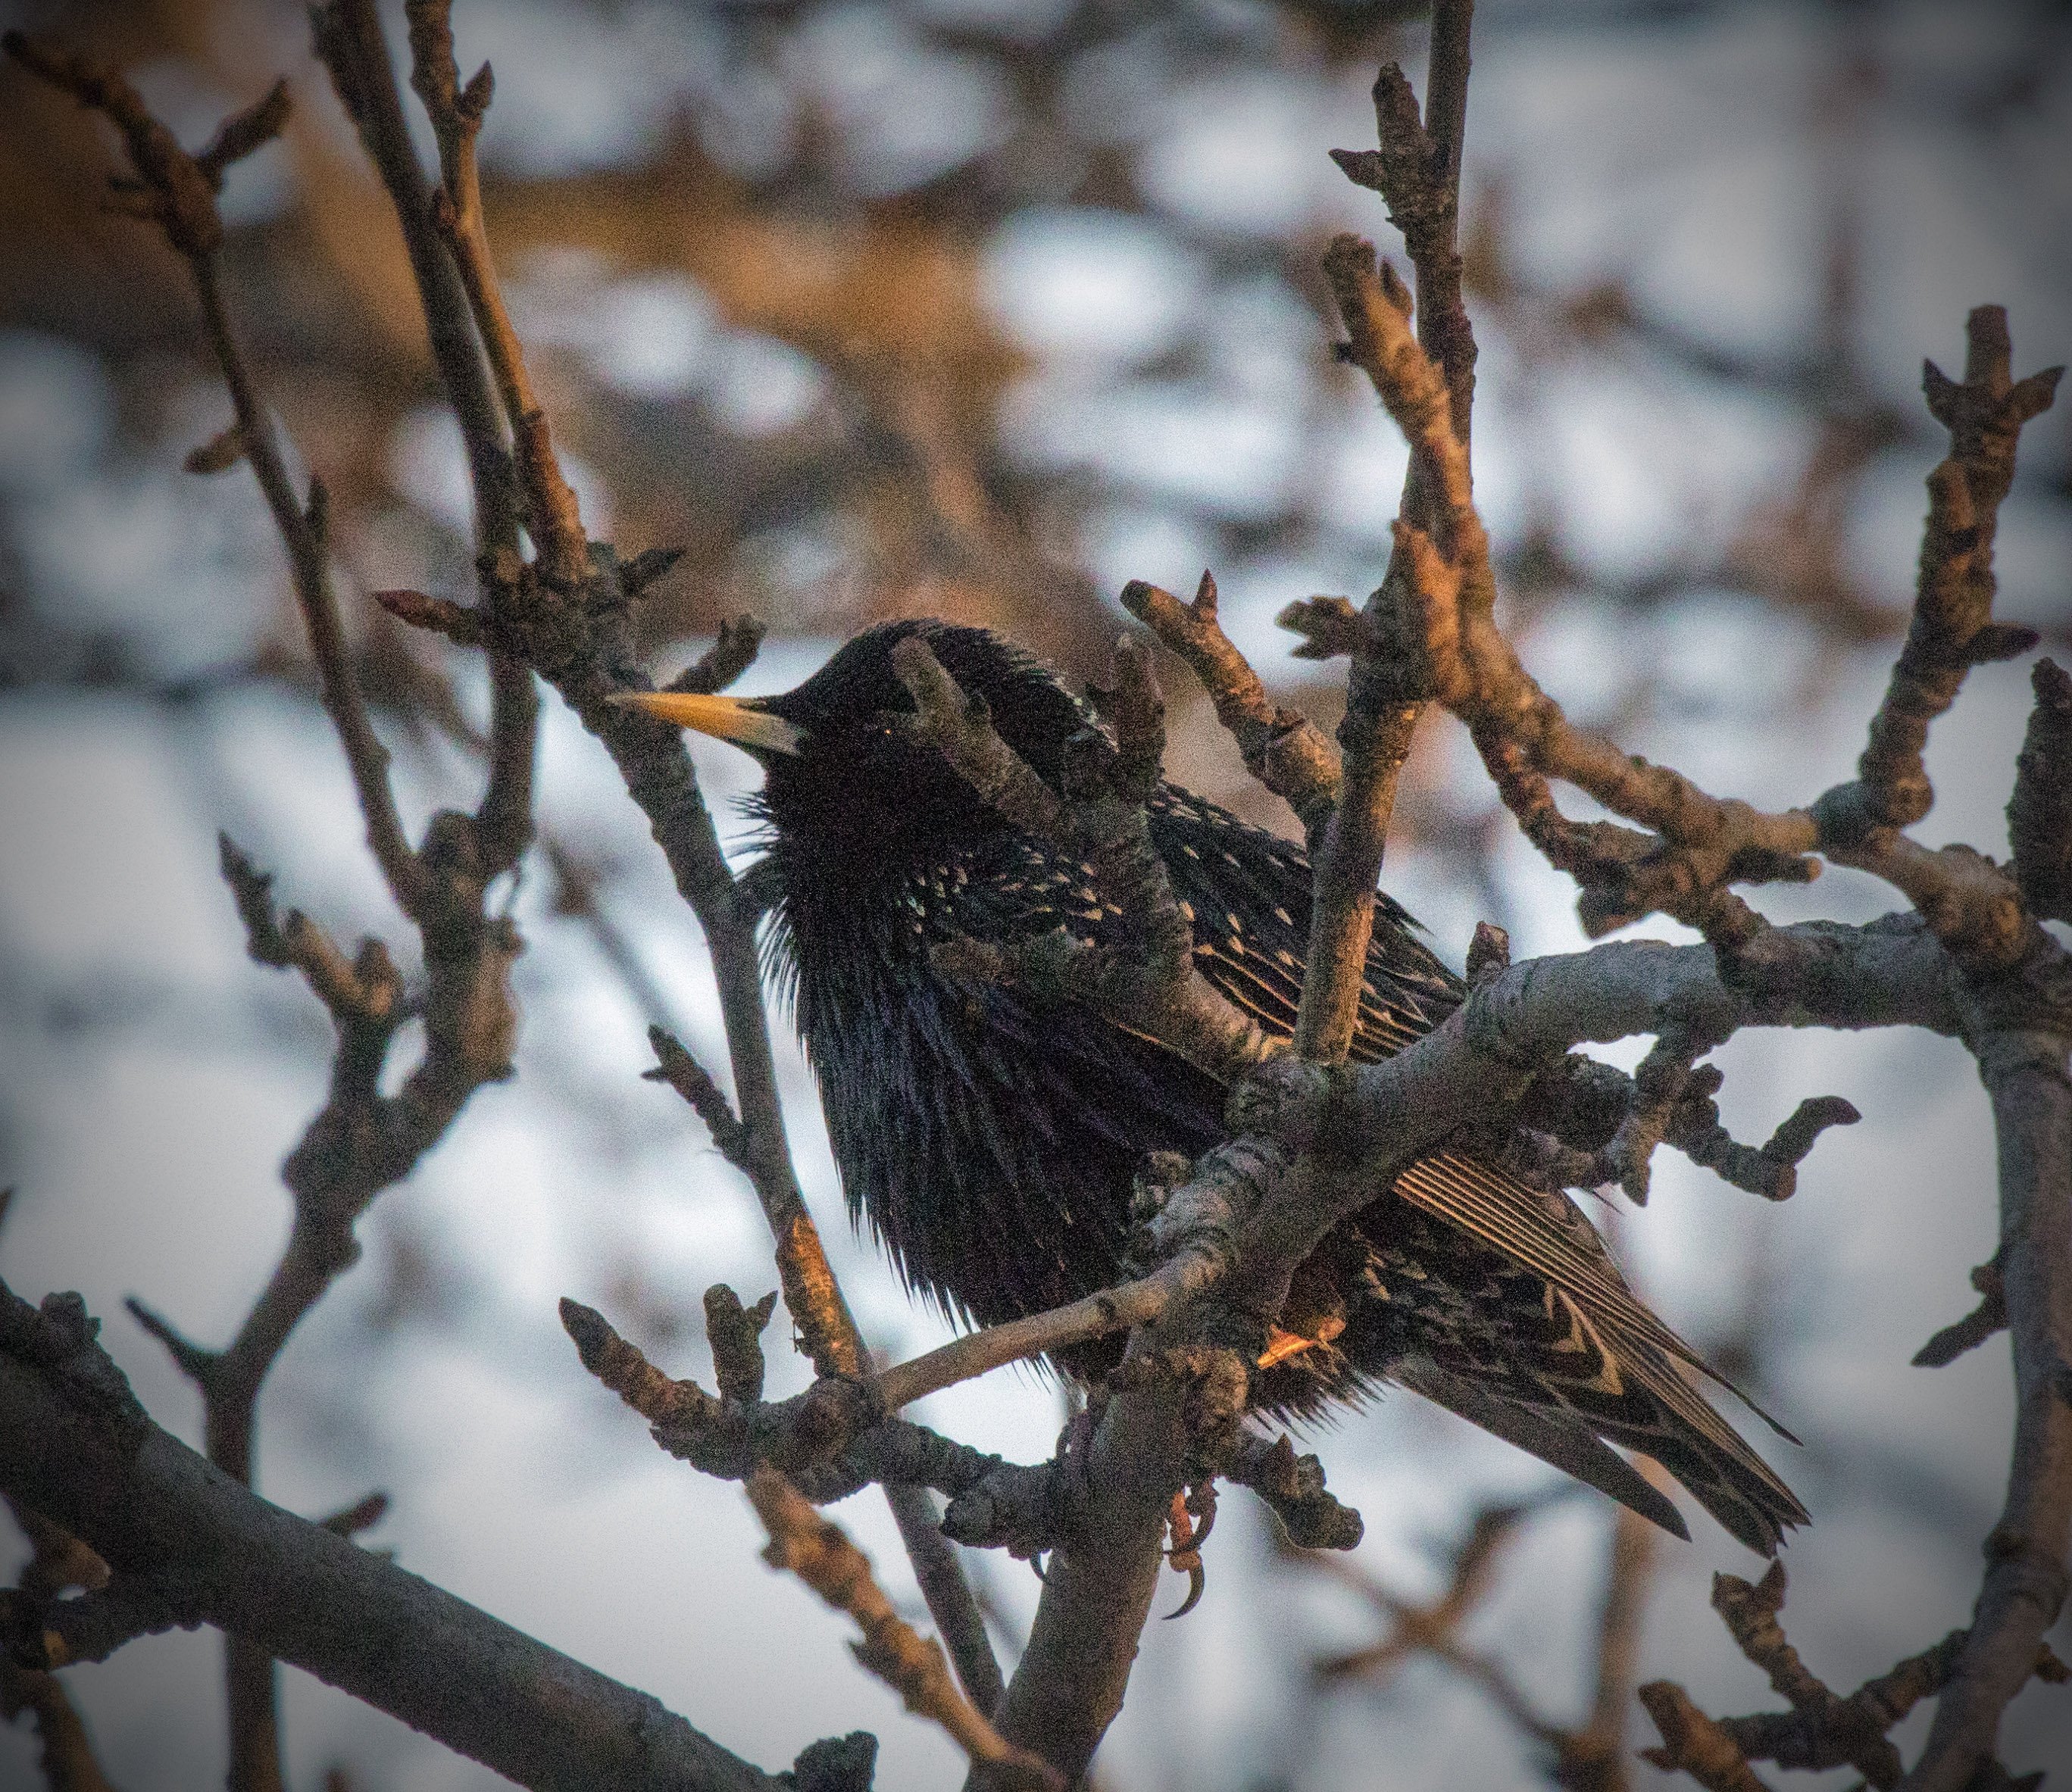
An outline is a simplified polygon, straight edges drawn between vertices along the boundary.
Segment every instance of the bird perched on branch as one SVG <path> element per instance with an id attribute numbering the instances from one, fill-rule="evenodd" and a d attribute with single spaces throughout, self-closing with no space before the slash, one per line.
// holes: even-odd
<path id="1" fill-rule="evenodd" d="M 756 873 L 773 898 L 767 954 L 813 1064 L 851 1210 L 866 1217 L 909 1283 L 960 1318 L 993 1325 L 1059 1305 L 1124 1280 L 1133 1178 L 1153 1150 L 1196 1156 L 1224 1138 L 1227 1088 L 1173 1051 L 1083 1005 L 950 973 L 934 949 L 959 936 L 1006 943 L 1058 930 L 1112 944 L 1122 920 L 1084 863 L 1007 822 L 898 716 L 915 706 L 893 665 L 895 644 L 918 632 L 965 693 L 984 699 L 999 736 L 1055 788 L 1069 739 L 1093 724 L 1077 699 L 1039 662 L 985 630 L 901 621 L 860 635 L 797 689 L 763 699 L 660 693 L 626 700 L 660 718 L 740 744 L 764 764 L 767 855 Z M 1437 1150 L 1329 1236 L 1300 1272 L 1253 1387 L 1260 1409 L 1305 1416 L 1392 1381 L 1409 1387 L 1687 1537 L 1676 1508 L 1605 1441 L 1653 1457 L 1742 1543 L 1768 1554 L 1806 1515 L 1790 1491 L 1692 1385 L 1712 1371 L 1629 1290 L 1595 1230 L 1567 1195 L 1536 1190 L 1463 1149 Z M 1310 912 L 1311 869 L 1303 850 L 1166 783 L 1146 805 L 1150 838 L 1193 924 L 1197 967 L 1274 1038 L 1293 1034 Z M 1429 1031 L 1466 994 L 1397 904 L 1379 894 L 1354 1058 L 1383 1057 Z M 1100 1360 L 1074 1356 L 1065 1367 L 1087 1374 Z"/>

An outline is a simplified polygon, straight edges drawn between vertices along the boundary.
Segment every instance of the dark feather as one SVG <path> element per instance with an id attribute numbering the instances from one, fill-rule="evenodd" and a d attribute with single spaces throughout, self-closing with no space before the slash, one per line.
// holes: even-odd
<path id="1" fill-rule="evenodd" d="M 1043 1004 L 1012 988 L 952 981 L 931 962 L 931 947 L 957 935 L 1009 940 L 1063 927 L 1085 939 L 1112 942 L 1121 917 L 1098 894 L 1090 869 L 1010 828 L 883 714 L 906 705 L 887 655 L 906 623 L 870 631 L 773 708 L 805 730 L 798 758 L 772 760 L 761 808 L 771 828 L 758 886 L 772 893 L 772 974 L 796 986 L 796 1018 L 817 1075 L 849 1200 L 886 1244 L 910 1284 L 961 1318 L 995 1324 L 1091 1293 L 1120 1276 L 1133 1174 L 1150 1150 L 1197 1154 L 1223 1136 L 1223 1088 L 1161 1046 L 1075 1004 Z M 1466 1153 L 1445 1149 L 1423 1159 L 1330 1236 L 1297 1276 L 1290 1305 L 1343 1319 L 1336 1339 L 1260 1372 L 1255 1387 L 1262 1409 L 1301 1416 L 1367 1397 L 1378 1381 L 1410 1386 L 1682 1534 L 1673 1507 L 1605 1445 L 1654 1456 L 1741 1541 L 1766 1552 L 1806 1515 L 1790 1492 L 1688 1379 L 1713 1372 L 1631 1293 L 1589 1220 L 1567 1196 L 1535 1190 Z M 1192 919 L 1202 973 L 1274 1037 L 1293 1032 L 1309 919 L 1310 867 L 1301 849 L 1169 784 L 1150 804 L 1151 836 Z M 1042 775 L 1055 779 L 1064 740 L 1085 721 L 1071 696 L 1036 663 L 980 631 L 922 624 L 953 677 L 986 699 L 997 728 Z M 1379 894 L 1355 1056 L 1371 1060 L 1418 1038 L 1457 1008 L 1465 993 L 1396 903 Z M 1096 1347 L 1066 1366 L 1096 1373 L 1112 1355 Z"/>

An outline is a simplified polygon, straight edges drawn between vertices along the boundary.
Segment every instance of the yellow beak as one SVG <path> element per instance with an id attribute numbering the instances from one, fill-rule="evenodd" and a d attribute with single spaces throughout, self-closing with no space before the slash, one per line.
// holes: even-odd
<path id="1" fill-rule="evenodd" d="M 667 723 L 752 749 L 796 754 L 804 737 L 803 730 L 787 720 L 744 700 L 724 696 L 668 692 L 646 693 L 625 692 L 614 694 L 609 701 L 623 707 L 635 709 Z"/>

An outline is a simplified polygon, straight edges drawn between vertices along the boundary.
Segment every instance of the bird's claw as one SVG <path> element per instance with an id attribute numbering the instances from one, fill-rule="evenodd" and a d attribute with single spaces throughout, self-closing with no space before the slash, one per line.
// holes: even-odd
<path id="1" fill-rule="evenodd" d="M 1195 1608 L 1205 1592 L 1206 1584 L 1205 1568 L 1197 1557 L 1189 1569 L 1190 1590 L 1182 1605 L 1166 1616 L 1166 1621 L 1183 1617 Z M 1182 1564 L 1176 1558 L 1173 1565 L 1177 1568 Z"/>
<path id="2" fill-rule="evenodd" d="M 1171 1568 L 1188 1574 L 1190 1588 L 1183 1605 L 1166 1616 L 1166 1621 L 1183 1617 L 1196 1608 L 1206 1589 L 1206 1573 L 1199 1547 L 1212 1530 L 1216 1506 L 1213 1479 L 1206 1479 L 1174 1494 L 1168 1520 L 1172 1544 L 1166 1553 Z"/>

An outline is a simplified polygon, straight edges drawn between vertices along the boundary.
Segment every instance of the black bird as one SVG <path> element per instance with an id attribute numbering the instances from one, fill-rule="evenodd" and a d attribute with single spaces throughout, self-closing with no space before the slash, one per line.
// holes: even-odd
<path id="1" fill-rule="evenodd" d="M 1197 1155 L 1224 1137 L 1225 1087 L 1169 1050 L 1079 1005 L 952 979 L 934 964 L 930 949 L 956 935 L 1002 941 L 1065 927 L 1094 940 L 1112 939 L 1119 918 L 1081 862 L 1008 824 L 894 716 L 914 707 L 890 660 L 896 643 L 919 632 L 963 689 L 985 697 L 1000 735 L 1054 787 L 1066 742 L 1090 719 L 1064 685 L 1034 659 L 985 630 L 911 620 L 872 627 L 791 693 L 757 700 L 664 695 L 628 700 L 656 716 L 743 745 L 766 767 L 765 789 L 750 804 L 766 825 L 767 853 L 755 873 L 772 898 L 766 963 L 791 1006 L 817 1079 L 852 1214 L 865 1215 L 908 1281 L 958 1318 L 991 1325 L 1060 1305 L 1122 1279 L 1133 1176 L 1153 1149 Z M 1540 1192 L 1465 1152 L 1442 1149 L 1420 1161 L 1327 1239 L 1297 1276 L 1276 1348 L 1318 1339 L 1262 1369 L 1254 1383 L 1261 1409 L 1304 1417 L 1391 1381 L 1408 1386 L 1687 1537 L 1677 1510 L 1605 1441 L 1655 1457 L 1737 1539 L 1767 1554 L 1807 1515 L 1790 1492 L 1692 1386 L 1694 1375 L 1720 1379 L 1630 1291 L 1595 1229 L 1567 1196 Z M 1293 1033 L 1310 910 L 1311 869 L 1303 850 L 1168 783 L 1147 807 L 1151 838 L 1191 916 L 1203 975 L 1274 1037 Z M 1457 1007 L 1465 987 L 1419 939 L 1415 921 L 1379 894 L 1354 1057 L 1379 1058 L 1424 1034 Z"/>

